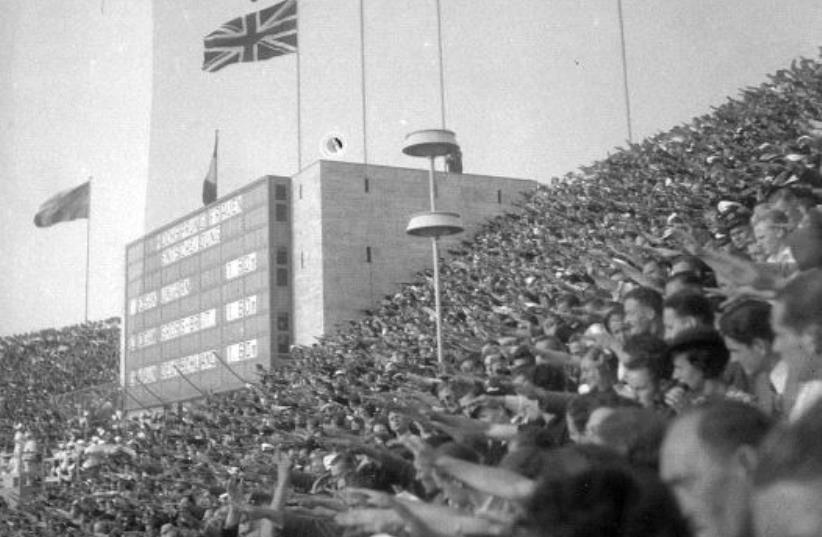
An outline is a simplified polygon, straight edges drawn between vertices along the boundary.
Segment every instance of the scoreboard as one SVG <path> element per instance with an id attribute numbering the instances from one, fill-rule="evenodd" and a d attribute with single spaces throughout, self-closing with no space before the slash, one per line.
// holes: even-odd
<path id="1" fill-rule="evenodd" d="M 127 409 L 148 408 L 198 397 L 206 393 L 232 390 L 257 379 L 256 366 L 273 367 L 279 357 L 287 355 L 291 343 L 290 212 L 290 178 L 266 176 L 249 185 L 126 246 L 125 349 L 122 365 Z"/>

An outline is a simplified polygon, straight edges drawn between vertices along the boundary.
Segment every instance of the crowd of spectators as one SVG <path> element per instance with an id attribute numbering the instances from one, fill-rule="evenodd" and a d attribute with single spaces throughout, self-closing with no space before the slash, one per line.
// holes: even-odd
<path id="1" fill-rule="evenodd" d="M 446 362 L 436 362 L 430 273 L 382 302 L 362 320 L 348 324 L 310 348 L 294 348 L 290 361 L 260 374 L 246 389 L 139 416 L 115 412 L 98 422 L 50 421 L 50 441 L 36 427 L 37 409 L 21 415 L 13 435 L 16 449 L 47 476 L 25 499 L 8 498 L 0 511 L 0 534 L 19 535 L 266 535 L 396 535 L 673 536 L 822 535 L 822 301 L 822 221 L 815 208 L 822 183 L 822 63 L 803 58 L 705 116 L 633 145 L 524 197 L 517 213 L 491 220 L 473 239 L 452 250 L 442 267 Z"/>
<path id="2" fill-rule="evenodd" d="M 59 434 L 59 422 L 69 416 L 64 415 L 67 410 L 73 415 L 73 409 L 55 403 L 55 397 L 105 383 L 115 382 L 118 377 L 119 357 L 119 319 L 113 318 L 107 320 L 82 324 L 61 329 L 51 329 L 19 335 L 0 337 L 0 363 L 3 373 L 0 377 L 0 450 L 9 450 L 13 445 L 14 427 L 15 423 L 26 423 L 28 428 L 40 437 L 50 437 L 53 431 Z"/>

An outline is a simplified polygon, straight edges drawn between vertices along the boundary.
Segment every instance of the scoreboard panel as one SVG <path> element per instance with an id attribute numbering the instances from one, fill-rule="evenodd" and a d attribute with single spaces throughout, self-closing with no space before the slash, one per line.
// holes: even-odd
<path id="1" fill-rule="evenodd" d="M 266 177 L 144 237 L 126 247 L 125 347 L 124 372 L 127 409 L 156 406 L 199 397 L 206 393 L 232 390 L 257 379 L 256 365 L 273 366 L 278 355 L 287 354 L 290 346 L 291 313 L 290 266 L 289 178 Z"/>

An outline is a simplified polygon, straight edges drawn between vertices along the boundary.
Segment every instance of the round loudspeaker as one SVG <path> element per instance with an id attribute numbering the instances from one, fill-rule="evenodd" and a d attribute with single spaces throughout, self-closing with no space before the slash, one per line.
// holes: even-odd
<path id="1" fill-rule="evenodd" d="M 330 133 L 323 138 L 320 146 L 321 154 L 327 158 L 339 158 L 344 154 L 346 146 L 343 137 L 337 133 Z"/>

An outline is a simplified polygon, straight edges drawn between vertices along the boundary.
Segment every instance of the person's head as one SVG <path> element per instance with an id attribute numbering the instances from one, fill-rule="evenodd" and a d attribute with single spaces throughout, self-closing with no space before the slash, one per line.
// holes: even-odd
<path id="1" fill-rule="evenodd" d="M 560 366 L 553 364 L 539 364 L 529 369 L 529 381 L 535 386 L 539 388 L 551 391 L 563 391 L 567 383 L 567 378 L 564 369 Z"/>
<path id="2" fill-rule="evenodd" d="M 477 374 L 481 372 L 482 368 L 477 357 L 470 356 L 466 357 L 459 362 L 459 368 L 460 372 L 468 375 Z"/>
<path id="3" fill-rule="evenodd" d="M 556 304 L 556 311 L 561 314 L 566 314 L 571 313 L 573 309 L 580 306 L 580 299 L 575 294 L 569 293 L 565 293 L 558 298 Z"/>
<path id="4" fill-rule="evenodd" d="M 669 353 L 673 366 L 672 378 L 696 393 L 700 392 L 704 389 L 706 381 L 719 379 L 725 369 L 729 360 L 729 352 L 721 336 L 713 328 L 697 327 L 683 331 L 669 343 Z"/>
<path id="5" fill-rule="evenodd" d="M 760 459 L 754 479 L 754 488 L 751 505 L 755 537 L 785 536 L 796 537 L 816 537 L 822 534 L 822 445 L 822 403 L 818 403 L 793 424 L 774 430 L 762 444 L 759 455 Z"/>
<path id="6" fill-rule="evenodd" d="M 820 370 L 822 363 L 822 269 L 812 269 L 796 276 L 785 286 L 777 292 L 776 301 L 772 313 L 772 326 L 774 334 L 773 350 L 779 353 L 799 381 L 822 377 Z"/>
<path id="7" fill-rule="evenodd" d="M 774 209 L 782 212 L 786 215 L 788 223 L 788 228 L 792 230 L 798 227 L 808 212 L 816 204 L 813 196 L 800 191 L 796 191 L 789 188 L 780 188 L 772 193 L 767 200 L 768 204 Z"/>
<path id="8" fill-rule="evenodd" d="M 605 391 L 610 390 L 617 380 L 618 361 L 614 356 L 598 347 L 593 347 L 585 354 L 580 362 L 580 385 L 587 385 L 591 390 Z"/>
<path id="9" fill-rule="evenodd" d="M 740 402 L 724 400 L 705 406 L 699 407 L 681 416 L 672 423 L 663 441 L 660 457 L 660 474 L 663 480 L 672 490 L 696 537 L 740 537 L 746 534 L 749 527 L 748 503 L 756 464 L 756 449 L 768 433 L 771 422 L 758 408 Z"/>
<path id="10" fill-rule="evenodd" d="M 749 377 L 753 377 L 764 371 L 768 371 L 772 364 L 772 346 L 774 335 L 771 326 L 771 307 L 767 302 L 749 299 L 738 302 L 734 304 L 721 315 L 719 322 L 719 330 L 723 337 L 730 354 L 731 360 L 738 362 Z"/>
<path id="11" fill-rule="evenodd" d="M 546 356 L 553 351 L 564 351 L 565 347 L 559 339 L 554 336 L 549 336 L 543 335 L 533 341 L 533 351 L 535 355 L 535 362 L 538 364 L 543 363 L 547 360 Z"/>
<path id="12" fill-rule="evenodd" d="M 597 439 L 599 444 L 611 449 L 623 456 L 633 465 L 658 472 L 659 452 L 665 432 L 667 423 L 661 415 L 649 409 L 625 407 L 614 409 L 598 424 Z"/>
<path id="13" fill-rule="evenodd" d="M 704 275 L 705 267 L 704 263 L 697 257 L 690 255 L 680 255 L 673 259 L 671 263 L 672 268 L 669 275 L 673 276 L 682 273 L 690 273 L 695 274 L 700 278 Z"/>
<path id="14" fill-rule="evenodd" d="M 755 214 L 752 222 L 753 226 L 754 236 L 759 253 L 764 258 L 777 254 L 784 246 L 784 242 L 789 230 L 789 221 L 787 215 L 781 211 L 773 209 Z"/>
<path id="15" fill-rule="evenodd" d="M 702 282 L 699 276 L 692 272 L 681 272 L 672 276 L 665 282 L 664 293 L 664 297 L 669 297 L 675 294 L 686 290 L 701 294 L 703 291 L 703 287 Z"/>
<path id="16" fill-rule="evenodd" d="M 624 310 L 621 304 L 618 304 L 611 308 L 606 315 L 604 321 L 604 326 L 609 333 L 618 339 L 623 340 L 625 327 L 624 324 Z"/>
<path id="17" fill-rule="evenodd" d="M 665 299 L 663 309 L 664 340 L 669 341 L 686 329 L 698 327 L 713 327 L 714 313 L 712 304 L 704 295 L 690 291 L 679 291 Z"/>
<path id="18" fill-rule="evenodd" d="M 518 369 L 528 367 L 535 365 L 535 357 L 529 346 L 522 345 L 514 352 L 511 358 L 511 369 Z"/>
<path id="19" fill-rule="evenodd" d="M 583 334 L 578 332 L 573 334 L 569 337 L 567 345 L 569 354 L 575 357 L 581 358 L 589 349 L 589 342 L 583 338 Z"/>
<path id="20" fill-rule="evenodd" d="M 395 410 L 390 410 L 387 417 L 389 427 L 393 433 L 400 435 L 407 432 L 411 421 L 409 417 Z"/>
<path id="21" fill-rule="evenodd" d="M 806 215 L 802 225 L 793 231 L 786 239 L 786 241 L 795 260 L 798 271 L 803 271 L 818 267 L 822 267 L 822 212 L 818 209 L 811 209 Z"/>
<path id="22" fill-rule="evenodd" d="M 660 261 L 652 260 L 645 263 L 642 268 L 642 272 L 643 276 L 655 284 L 660 286 L 666 280 L 668 273 L 668 266 Z"/>
<path id="23" fill-rule="evenodd" d="M 343 476 L 355 470 L 356 468 L 356 460 L 353 454 L 348 452 L 338 453 L 327 456 L 327 464 L 330 474 L 335 477 Z"/>
<path id="24" fill-rule="evenodd" d="M 743 223 L 730 228 L 728 232 L 731 243 L 738 251 L 747 253 L 754 240 L 753 231 L 749 223 Z"/>
<path id="25" fill-rule="evenodd" d="M 652 472 L 638 471 L 612 457 L 610 463 L 595 464 L 579 472 L 564 472 L 541 480 L 525 508 L 523 525 L 533 537 L 580 537 L 603 536 L 640 537 L 685 537 L 689 535 L 687 525 L 672 495 Z"/>
<path id="26" fill-rule="evenodd" d="M 624 324 L 628 335 L 634 335 L 644 333 L 656 334 L 660 331 L 663 301 L 662 296 L 655 290 L 643 287 L 639 287 L 627 293 L 623 299 L 624 317 Z"/>
<path id="27" fill-rule="evenodd" d="M 588 429 L 588 424 L 593 412 L 600 408 L 615 408 L 625 405 L 625 400 L 612 391 L 606 392 L 594 392 L 582 395 L 575 396 L 569 403 L 566 410 L 566 422 L 570 439 L 575 443 L 583 443 L 587 441 L 586 436 Z"/>
<path id="28" fill-rule="evenodd" d="M 505 357 L 500 353 L 488 354 L 484 359 L 484 366 L 486 374 L 492 377 L 501 375 L 507 370 L 507 363 Z"/>
<path id="29" fill-rule="evenodd" d="M 521 316 L 517 319 L 517 323 L 515 331 L 515 335 L 520 338 L 529 338 L 538 334 L 541 330 L 539 319 L 534 314 L 526 314 Z"/>
<path id="30" fill-rule="evenodd" d="M 624 350 L 629 358 L 624 364 L 625 368 L 625 382 L 629 387 L 635 400 L 644 407 L 652 407 L 660 390 L 660 383 L 671 377 L 671 369 L 670 362 L 667 358 L 667 346 L 662 339 L 646 334 L 631 336 L 625 341 Z"/>

